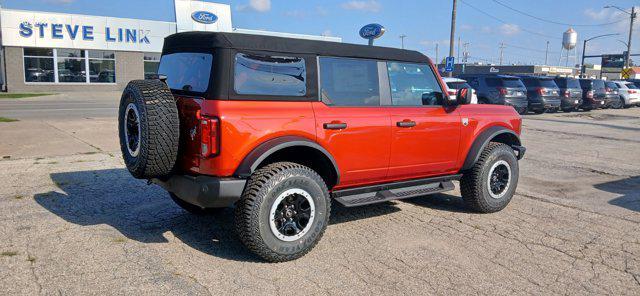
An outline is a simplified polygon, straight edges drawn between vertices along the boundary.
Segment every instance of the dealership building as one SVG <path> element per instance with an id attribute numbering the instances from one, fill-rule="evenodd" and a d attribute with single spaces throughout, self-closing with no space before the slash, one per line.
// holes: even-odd
<path id="1" fill-rule="evenodd" d="M 0 9 L 0 84 L 3 91 L 16 92 L 99 91 L 122 90 L 130 80 L 151 77 L 157 73 L 164 38 L 177 32 L 192 31 L 215 31 L 273 35 L 287 37 L 314 39 L 340 42 L 341 38 L 240 29 L 232 27 L 231 10 L 229 5 L 199 1 L 183 0 L 175 0 L 175 22 L 169 22 L 97 16 L 56 13 L 6 9 Z"/>

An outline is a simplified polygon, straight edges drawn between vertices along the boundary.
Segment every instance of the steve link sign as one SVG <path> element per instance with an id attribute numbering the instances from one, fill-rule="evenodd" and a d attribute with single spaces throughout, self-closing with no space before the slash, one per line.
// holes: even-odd
<path id="1" fill-rule="evenodd" d="M 94 26 L 88 25 L 81 25 L 38 22 L 33 24 L 25 20 L 19 26 L 19 33 L 21 37 L 28 38 L 35 36 L 41 38 L 49 37 L 53 39 L 63 39 L 68 38 L 72 40 L 79 38 L 86 41 L 92 41 L 95 39 L 94 32 Z M 122 28 L 104 27 L 104 37 L 106 42 L 113 42 L 138 43 L 151 44 L 148 35 L 150 31 L 146 30 L 126 28 Z"/>

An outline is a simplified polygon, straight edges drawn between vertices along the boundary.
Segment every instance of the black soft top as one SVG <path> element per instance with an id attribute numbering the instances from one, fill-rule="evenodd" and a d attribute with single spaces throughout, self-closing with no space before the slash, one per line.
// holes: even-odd
<path id="1" fill-rule="evenodd" d="M 250 34 L 213 32 L 184 32 L 171 35 L 165 38 L 163 50 L 163 54 L 185 51 L 206 51 L 217 48 L 263 51 L 284 53 L 307 54 L 327 56 L 362 58 L 388 60 L 424 63 L 429 61 L 426 56 L 416 51 L 384 47 L 362 45 L 336 42 L 322 41 Z"/>

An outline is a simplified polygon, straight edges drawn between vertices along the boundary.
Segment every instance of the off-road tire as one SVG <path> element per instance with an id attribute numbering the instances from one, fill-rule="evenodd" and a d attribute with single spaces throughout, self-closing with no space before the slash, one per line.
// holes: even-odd
<path id="1" fill-rule="evenodd" d="M 574 111 L 574 108 L 572 107 L 568 107 L 570 108 L 563 108 L 562 111 L 566 113 L 570 113 Z"/>
<path id="2" fill-rule="evenodd" d="M 176 162 L 179 142 L 179 117 L 175 99 L 166 84 L 159 80 L 132 80 L 127 86 L 122 95 L 119 108 L 119 119 L 118 124 L 121 150 L 125 164 L 130 173 L 136 178 L 142 179 L 159 178 L 170 174 Z M 129 151 L 124 126 L 130 103 L 135 107 L 139 116 L 140 135 L 138 144 L 139 148 L 138 152 L 133 154 Z"/>
<path id="3" fill-rule="evenodd" d="M 309 252 L 320 240 L 329 222 L 330 210 L 330 199 L 327 187 L 323 180 L 316 172 L 309 168 L 295 163 L 287 162 L 277 162 L 256 170 L 250 177 L 240 200 L 236 203 L 235 214 L 236 232 L 241 242 L 251 251 L 269 262 L 282 262 L 297 259 Z M 308 232 L 296 240 L 288 242 L 279 239 L 272 231 L 269 224 L 271 208 L 279 195 L 291 188 L 300 188 L 307 191 L 311 195 L 316 209 L 314 219 Z"/>
<path id="4" fill-rule="evenodd" d="M 202 208 L 198 206 L 189 203 L 181 199 L 173 193 L 169 192 L 171 199 L 180 207 L 191 214 L 199 216 L 216 215 L 220 214 L 225 211 L 225 208 Z"/>
<path id="5" fill-rule="evenodd" d="M 482 213 L 490 213 L 499 211 L 506 207 L 514 195 L 518 182 L 519 169 L 518 165 L 518 161 L 512 148 L 502 143 L 490 142 L 482 152 L 478 160 L 471 169 L 464 172 L 460 182 L 462 197 L 466 206 L 471 210 Z M 511 170 L 510 183 L 504 195 L 500 198 L 494 198 L 490 196 L 488 183 L 489 177 L 489 171 L 494 164 L 502 160 L 506 161 L 509 165 Z"/>

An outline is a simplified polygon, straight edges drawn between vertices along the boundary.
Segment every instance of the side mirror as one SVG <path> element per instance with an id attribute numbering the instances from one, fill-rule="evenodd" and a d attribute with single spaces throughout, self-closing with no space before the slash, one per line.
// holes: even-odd
<path id="1" fill-rule="evenodd" d="M 462 88 L 457 91 L 456 96 L 456 100 L 458 105 L 470 104 L 472 100 L 473 93 L 473 89 L 471 88 Z"/>

